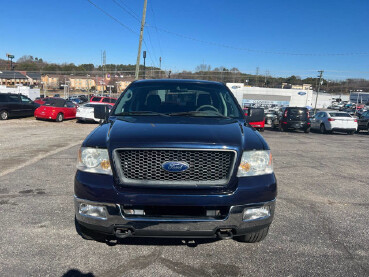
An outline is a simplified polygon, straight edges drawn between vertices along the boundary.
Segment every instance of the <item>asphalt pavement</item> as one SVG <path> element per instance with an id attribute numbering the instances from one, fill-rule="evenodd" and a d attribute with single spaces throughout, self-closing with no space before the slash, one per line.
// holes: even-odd
<path id="1" fill-rule="evenodd" d="M 230 240 L 197 240 L 133 238 L 110 243 L 83 240 L 76 232 L 74 226 L 73 182 L 78 144 L 97 125 L 89 124 L 78 124 L 73 121 L 60 123 L 38 122 L 27 132 L 27 123 L 17 120 L 17 126 L 4 132 L 9 123 L 0 122 L 0 161 L 3 168 L 0 175 L 0 276 L 109 276 L 369 276 L 369 199 L 368 180 L 369 134 L 350 135 L 342 134 L 324 135 L 312 133 L 308 134 L 292 132 L 283 133 L 267 130 L 263 134 L 272 150 L 279 191 L 275 218 L 267 238 L 258 244 L 245 244 Z M 44 134 L 32 139 L 32 150 L 27 149 L 27 143 L 20 143 L 14 134 Z M 42 152 L 37 151 L 41 142 L 45 143 Z M 13 149 L 12 144 L 26 146 Z"/>

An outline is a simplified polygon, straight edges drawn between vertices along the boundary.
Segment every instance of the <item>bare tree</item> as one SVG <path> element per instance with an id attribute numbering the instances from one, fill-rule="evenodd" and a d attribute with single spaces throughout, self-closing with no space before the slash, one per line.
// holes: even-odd
<path id="1" fill-rule="evenodd" d="M 211 70 L 211 66 L 206 64 L 201 64 L 197 66 L 195 70 L 197 72 L 209 71 Z"/>

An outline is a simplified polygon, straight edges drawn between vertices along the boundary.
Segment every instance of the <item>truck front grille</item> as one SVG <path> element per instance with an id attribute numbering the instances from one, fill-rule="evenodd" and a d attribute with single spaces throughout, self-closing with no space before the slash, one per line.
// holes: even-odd
<path id="1" fill-rule="evenodd" d="M 162 185 L 164 184 L 197 185 L 225 185 L 229 179 L 232 173 L 236 156 L 235 151 L 223 150 L 200 150 L 156 149 L 119 149 L 115 151 L 115 164 L 122 184 Z M 180 172 L 171 172 L 167 171 L 162 168 L 162 164 L 169 161 L 178 162 L 185 162 L 190 166 L 186 171 Z"/>

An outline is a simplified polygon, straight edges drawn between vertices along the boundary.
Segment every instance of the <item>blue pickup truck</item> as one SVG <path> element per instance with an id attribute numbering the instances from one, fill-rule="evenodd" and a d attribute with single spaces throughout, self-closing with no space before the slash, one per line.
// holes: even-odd
<path id="1" fill-rule="evenodd" d="M 100 240 L 135 237 L 215 238 L 227 239 L 232 238 L 242 242 L 258 242 L 265 238 L 273 219 L 277 192 L 277 183 L 273 170 L 272 157 L 269 147 L 261 135 L 248 124 L 236 99 L 223 83 L 194 80 L 170 80 L 143 80 L 134 82 L 123 92 L 110 112 L 103 105 L 94 109 L 95 117 L 102 119 L 102 123 L 87 137 L 80 148 L 75 183 L 75 222 L 77 232 L 85 239 Z"/>

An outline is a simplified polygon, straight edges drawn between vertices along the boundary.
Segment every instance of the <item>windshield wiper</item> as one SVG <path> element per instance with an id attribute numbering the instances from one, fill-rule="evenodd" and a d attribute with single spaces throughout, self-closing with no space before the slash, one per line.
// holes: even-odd
<path id="1" fill-rule="evenodd" d="M 188 112 L 182 112 L 174 113 L 170 113 L 169 116 L 195 116 L 214 117 L 218 117 L 230 119 L 232 118 L 223 115 L 217 112 L 213 111 L 190 111 Z"/>
<path id="2" fill-rule="evenodd" d="M 160 116 L 168 116 L 167 114 L 161 113 L 150 111 L 133 111 L 129 112 L 123 112 L 115 114 L 113 115 L 118 116 L 123 116 L 140 115 L 147 116 L 151 115 Z"/>

